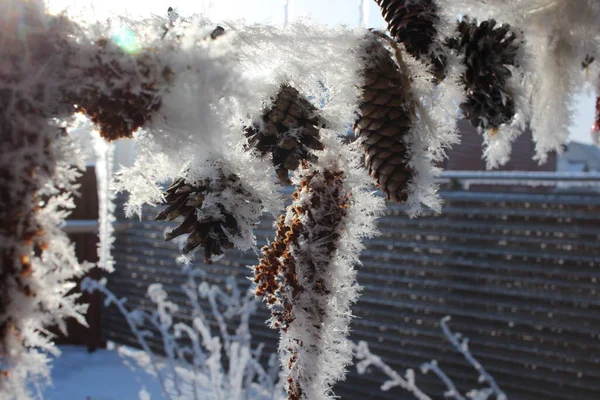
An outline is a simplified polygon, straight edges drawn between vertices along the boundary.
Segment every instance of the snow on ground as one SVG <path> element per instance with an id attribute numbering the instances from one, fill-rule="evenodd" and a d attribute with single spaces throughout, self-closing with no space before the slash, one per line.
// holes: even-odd
<path id="1" fill-rule="evenodd" d="M 59 347 L 62 353 L 53 363 L 52 374 L 53 386 L 46 389 L 43 394 L 45 400 L 137 400 L 140 389 L 144 386 L 153 400 L 160 400 L 162 397 L 159 383 L 146 374 L 133 371 L 125 365 L 117 352 L 103 349 L 99 349 L 92 353 L 88 353 L 86 347 L 65 345 Z"/>

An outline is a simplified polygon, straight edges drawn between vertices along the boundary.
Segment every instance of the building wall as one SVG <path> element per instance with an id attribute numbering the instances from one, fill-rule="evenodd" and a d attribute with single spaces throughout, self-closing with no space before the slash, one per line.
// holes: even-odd
<path id="1" fill-rule="evenodd" d="M 454 146 L 452 150 L 448 152 L 448 159 L 444 163 L 444 169 L 449 170 L 466 170 L 473 171 L 486 169 L 485 161 L 483 158 L 483 136 L 472 127 L 468 121 L 459 121 L 459 129 L 461 133 L 461 143 Z M 505 171 L 556 171 L 556 154 L 552 153 L 545 164 L 539 165 L 533 158 L 535 151 L 535 145 L 532 138 L 531 130 L 526 130 L 513 144 L 513 148 L 510 161 L 504 166 L 498 169 Z"/>

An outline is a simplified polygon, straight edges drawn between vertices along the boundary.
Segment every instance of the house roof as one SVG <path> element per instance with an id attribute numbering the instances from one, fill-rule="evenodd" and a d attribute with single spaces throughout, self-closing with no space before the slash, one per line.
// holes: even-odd
<path id="1" fill-rule="evenodd" d="M 570 163 L 584 163 L 591 170 L 600 170 L 600 148 L 590 144 L 586 144 L 572 141 L 568 145 L 566 150 L 560 157 Z"/>

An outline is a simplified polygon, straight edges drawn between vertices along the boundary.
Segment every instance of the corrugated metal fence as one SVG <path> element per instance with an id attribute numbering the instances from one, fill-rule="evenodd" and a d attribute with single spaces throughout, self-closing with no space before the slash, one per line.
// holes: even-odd
<path id="1" fill-rule="evenodd" d="M 378 222 L 383 236 L 368 241 L 357 280 L 365 289 L 354 311 L 352 340 L 368 340 L 372 351 L 399 371 L 409 368 L 418 369 L 420 364 L 434 358 L 462 389 L 476 387 L 477 375 L 442 336 L 438 320 L 451 314 L 450 328 L 469 336 L 471 350 L 504 389 L 510 399 L 595 400 L 600 399 L 600 295 L 598 283 L 600 276 L 600 193 L 584 186 L 600 184 L 600 176 L 562 177 L 559 183 L 555 174 L 473 173 L 450 173 L 443 176 L 445 207 L 441 215 L 428 214 L 416 219 L 407 219 L 402 206 L 390 204 L 387 214 Z M 149 282 L 160 282 L 171 291 L 173 299 L 186 305 L 179 286 L 185 279 L 173 261 L 177 254 L 176 246 L 161 241 L 166 224 L 150 221 L 155 212 L 148 210 L 143 220 L 127 220 L 126 228 L 118 231 L 114 254 L 117 266 L 109 285 L 117 295 L 128 297 L 130 304 L 148 306 L 144 291 Z M 336 391 L 343 399 L 412 399 L 400 389 L 382 393 L 378 388 L 384 378 L 376 373 L 360 376 L 353 370 Z M 256 255 L 231 252 L 220 263 L 205 268 L 212 282 L 220 282 L 233 273 L 244 283 L 252 273 L 244 266 L 256 264 Z M 104 333 L 107 339 L 122 343 L 134 344 L 131 335 L 114 308 L 104 312 Z M 266 309 L 262 309 L 253 323 L 253 336 L 274 351 L 278 337 L 262 323 L 268 316 Z M 417 383 L 435 398 L 442 398 L 443 387 L 433 376 L 417 374 Z M 263 243 L 274 235 L 269 220 L 264 219 L 256 233 Z M 529 180 L 543 184 L 536 188 L 522 184 Z"/>

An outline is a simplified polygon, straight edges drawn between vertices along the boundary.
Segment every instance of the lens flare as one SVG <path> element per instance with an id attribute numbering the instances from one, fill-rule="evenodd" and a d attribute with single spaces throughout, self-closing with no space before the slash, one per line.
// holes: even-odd
<path id="1" fill-rule="evenodd" d="M 112 38 L 115 44 L 116 44 L 124 51 L 129 54 L 137 54 L 141 49 L 138 39 L 134 31 L 127 27 L 120 27 L 116 33 L 114 34 Z"/>

